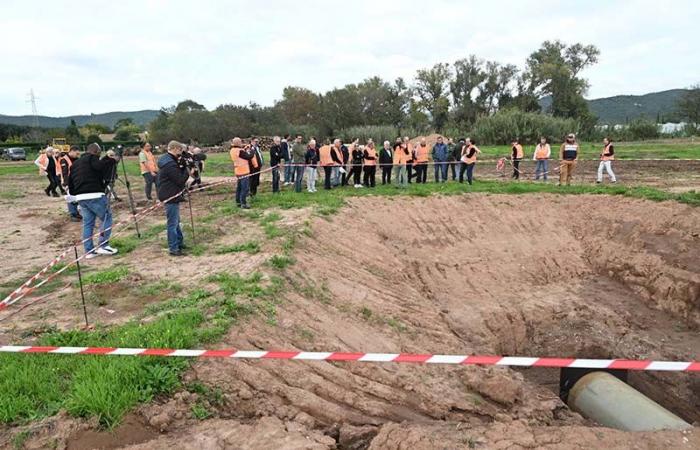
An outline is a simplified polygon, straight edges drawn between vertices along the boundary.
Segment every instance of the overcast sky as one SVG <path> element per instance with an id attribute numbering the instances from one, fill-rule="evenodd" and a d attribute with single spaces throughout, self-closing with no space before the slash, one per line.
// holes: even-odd
<path id="1" fill-rule="evenodd" d="M 160 108 L 190 97 L 211 109 L 222 103 L 273 105 L 285 85 L 298 85 L 322 92 L 375 75 L 391 80 L 399 76 L 411 81 L 416 70 L 441 62 L 453 62 L 470 54 L 522 67 L 528 55 L 546 40 L 560 39 L 568 43 L 595 44 L 601 51 L 600 62 L 582 73 L 591 83 L 588 99 L 621 94 L 638 94 L 687 86 L 700 82 L 699 0 L 665 2 L 640 0 L 620 1 L 463 1 L 429 0 L 418 1 L 348 0 L 167 1 L 155 0 L 121 1 L 0 0 L 0 114 L 32 114 L 27 94 L 32 87 L 38 97 L 39 114 L 52 116 Z"/>

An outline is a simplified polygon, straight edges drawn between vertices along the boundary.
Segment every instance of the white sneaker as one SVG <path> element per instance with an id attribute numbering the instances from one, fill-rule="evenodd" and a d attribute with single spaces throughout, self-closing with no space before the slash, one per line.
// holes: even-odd
<path id="1" fill-rule="evenodd" d="M 118 253 L 118 250 L 107 245 L 104 246 L 99 248 L 98 248 L 95 253 L 101 255 L 114 255 Z"/>
<path id="2" fill-rule="evenodd" d="M 92 252 L 85 255 L 85 259 L 92 259 L 97 257 L 98 255 L 96 253 Z"/>

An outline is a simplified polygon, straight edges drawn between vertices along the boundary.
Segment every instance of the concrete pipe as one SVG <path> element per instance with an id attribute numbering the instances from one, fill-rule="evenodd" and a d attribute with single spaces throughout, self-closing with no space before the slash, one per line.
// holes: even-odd
<path id="1" fill-rule="evenodd" d="M 592 372 L 580 378 L 569 392 L 568 399 L 568 404 L 570 408 L 604 426 L 627 431 L 649 431 L 665 429 L 682 429 L 691 428 L 689 424 L 619 379 L 605 372 Z"/>

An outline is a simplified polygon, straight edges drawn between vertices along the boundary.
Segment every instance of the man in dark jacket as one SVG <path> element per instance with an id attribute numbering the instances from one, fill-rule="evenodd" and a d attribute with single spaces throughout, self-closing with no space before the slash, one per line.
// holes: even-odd
<path id="1" fill-rule="evenodd" d="M 432 150 L 432 155 L 434 163 L 434 175 L 436 183 L 441 181 L 443 182 L 447 181 L 447 163 L 449 155 L 449 150 L 447 145 L 443 141 L 443 137 L 439 136 Z"/>
<path id="2" fill-rule="evenodd" d="M 117 249 L 109 246 L 109 239 L 111 234 L 112 216 L 108 199 L 105 194 L 108 183 L 116 166 L 116 158 L 110 157 L 98 158 L 102 148 L 97 144 L 93 143 L 87 146 L 85 154 L 74 162 L 71 166 L 68 183 L 68 189 L 73 200 L 77 201 L 83 220 L 83 236 L 86 259 L 90 259 L 100 255 L 113 255 L 117 253 Z M 96 219 L 101 221 L 98 247 L 94 248 L 93 235 Z"/>
<path id="3" fill-rule="evenodd" d="M 259 139 L 254 137 L 251 141 L 251 152 L 253 155 L 253 159 L 250 160 L 250 196 L 254 198 L 257 194 L 257 190 L 259 185 L 260 177 L 260 172 L 262 167 L 264 163 L 264 159 L 259 144 Z"/>
<path id="4" fill-rule="evenodd" d="M 164 203 L 166 217 L 167 237 L 170 256 L 183 256 L 184 239 L 180 223 L 180 212 L 179 205 L 183 198 L 182 194 L 185 189 L 189 174 L 185 163 L 181 158 L 184 145 L 176 141 L 169 141 L 167 148 L 167 152 L 158 159 L 157 191 L 159 200 Z"/>
<path id="5" fill-rule="evenodd" d="M 280 191 L 279 186 L 280 178 L 279 167 L 280 161 L 282 158 L 282 152 L 280 138 L 279 136 L 273 136 L 273 143 L 270 149 L 270 163 L 272 175 L 272 192 L 277 193 Z"/>
<path id="6" fill-rule="evenodd" d="M 382 185 L 387 184 L 391 185 L 391 174 L 393 167 L 393 155 L 390 141 L 384 141 L 383 147 L 379 155 L 379 163 L 382 170 Z"/>
<path id="7" fill-rule="evenodd" d="M 290 136 L 289 134 L 285 134 L 280 144 L 281 154 L 281 158 L 284 163 L 284 186 L 291 185 L 294 181 L 294 176 L 293 157 L 291 149 L 291 143 L 289 142 Z"/>

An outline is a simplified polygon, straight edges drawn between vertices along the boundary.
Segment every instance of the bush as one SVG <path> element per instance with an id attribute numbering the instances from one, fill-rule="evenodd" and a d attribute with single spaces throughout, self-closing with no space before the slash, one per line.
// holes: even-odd
<path id="1" fill-rule="evenodd" d="M 656 123 L 643 118 L 639 118 L 631 122 L 626 129 L 628 140 L 637 140 L 654 139 L 660 137 L 660 132 L 659 127 Z"/>
<path id="2" fill-rule="evenodd" d="M 581 129 L 580 123 L 573 119 L 559 118 L 539 113 L 529 113 L 516 110 L 505 110 L 491 116 L 479 118 L 474 125 L 471 135 L 480 144 L 491 144 L 502 145 L 509 144 L 513 138 L 519 138 L 522 143 L 531 144 L 538 142 L 541 136 L 545 136 L 556 141 L 560 140 L 568 133 L 578 133 Z"/>
<path id="3" fill-rule="evenodd" d="M 344 129 L 338 133 L 338 137 L 344 141 L 342 142 L 350 142 L 355 139 L 359 139 L 363 145 L 370 138 L 374 140 L 375 145 L 381 145 L 386 140 L 393 142 L 400 135 L 398 129 L 390 125 L 383 125 L 379 126 L 357 126 Z"/>

